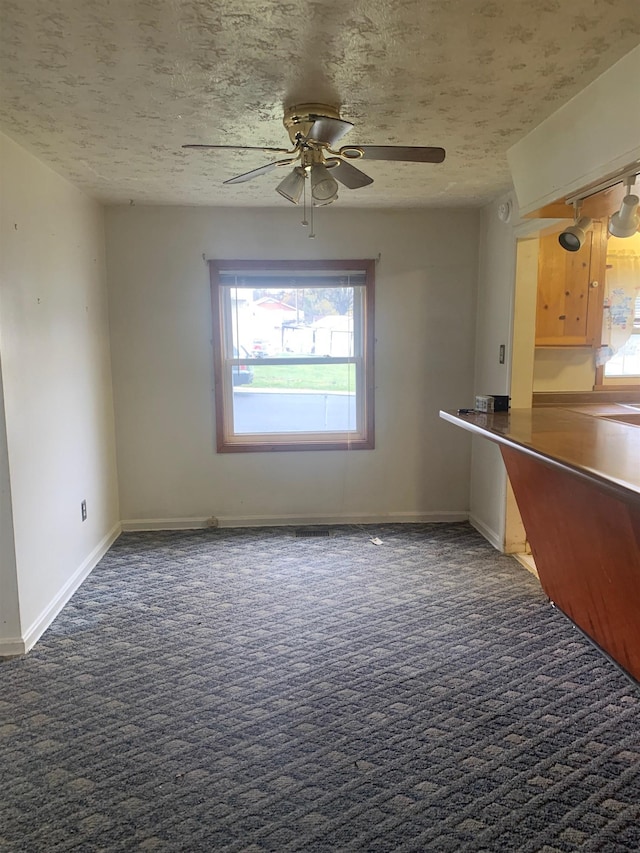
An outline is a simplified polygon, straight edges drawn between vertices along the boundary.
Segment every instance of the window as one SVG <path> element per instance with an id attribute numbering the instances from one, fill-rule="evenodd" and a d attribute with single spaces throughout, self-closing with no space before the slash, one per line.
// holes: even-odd
<path id="1" fill-rule="evenodd" d="M 605 364 L 605 377 L 640 377 L 640 294 L 631 300 L 633 305 L 631 333 L 621 348 Z"/>
<path id="2" fill-rule="evenodd" d="M 273 450 L 373 449 L 373 347 L 374 261 L 249 261 L 213 260 L 209 262 L 211 276 L 217 447 L 219 452 L 265 451 Z"/>
<path id="3" fill-rule="evenodd" d="M 630 387 L 640 385 L 640 232 L 628 238 L 609 237 L 606 258 L 606 280 L 603 309 L 603 319 L 601 345 L 596 357 L 596 388 Z"/>

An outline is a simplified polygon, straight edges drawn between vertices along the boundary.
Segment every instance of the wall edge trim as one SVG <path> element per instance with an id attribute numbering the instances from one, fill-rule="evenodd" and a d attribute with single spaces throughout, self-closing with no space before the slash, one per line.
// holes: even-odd
<path id="1" fill-rule="evenodd" d="M 217 516 L 217 525 L 212 523 L 212 517 L 203 518 L 129 519 L 122 521 L 122 532 L 163 530 L 200 529 L 215 527 L 246 527 L 308 525 L 327 524 L 360 524 L 452 522 L 467 521 L 469 517 L 467 511 L 439 511 L 435 512 L 393 512 L 382 514 L 353 513 L 349 514 L 315 514 L 224 516 Z"/>
<path id="2" fill-rule="evenodd" d="M 475 529 L 497 550 L 501 553 L 504 553 L 504 545 L 502 536 L 476 517 L 472 515 L 470 515 L 468 520 L 471 525 Z"/>
<path id="3" fill-rule="evenodd" d="M 0 658 L 6 657 L 8 658 L 21 656 L 25 654 L 27 650 L 23 639 L 19 637 L 12 637 L 8 638 L 0 639 Z"/>
<path id="4" fill-rule="evenodd" d="M 24 648 L 24 653 L 28 652 L 52 623 L 87 577 L 106 553 L 123 530 L 119 521 L 111 529 L 99 542 L 32 624 L 22 637 Z"/>
<path id="5" fill-rule="evenodd" d="M 121 522 L 122 532 L 146 531 L 163 530 L 178 530 L 201 529 L 218 526 L 215 520 L 210 517 L 179 517 L 175 518 L 126 519 Z"/>

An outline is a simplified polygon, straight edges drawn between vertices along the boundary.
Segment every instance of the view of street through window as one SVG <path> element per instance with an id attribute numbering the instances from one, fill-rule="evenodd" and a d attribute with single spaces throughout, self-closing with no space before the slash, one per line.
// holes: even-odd
<path id="1" fill-rule="evenodd" d="M 353 287 L 316 288 L 306 287 L 287 290 L 270 288 L 262 289 L 235 288 L 231 290 L 232 325 L 234 356 L 243 361 L 234 368 L 233 416 L 235 433 L 261 433 L 344 431 L 354 428 L 356 420 L 356 383 L 354 358 Z M 305 363 L 305 359 L 321 358 L 341 361 L 320 363 Z"/>

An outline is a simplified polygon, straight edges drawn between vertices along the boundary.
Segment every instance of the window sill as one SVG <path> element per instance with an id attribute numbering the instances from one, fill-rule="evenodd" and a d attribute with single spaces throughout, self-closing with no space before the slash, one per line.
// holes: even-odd
<path id="1" fill-rule="evenodd" d="M 222 453 L 263 452 L 294 451 L 317 451 L 328 450 L 332 451 L 357 450 L 371 450 L 375 447 L 373 439 L 355 438 L 344 438 L 320 440 L 316 437 L 311 438 L 307 441 L 299 436 L 292 440 L 284 438 L 280 440 L 272 438 L 258 438 L 252 436 L 245 440 L 236 438 L 232 441 L 222 441 L 217 444 L 217 452 Z"/>

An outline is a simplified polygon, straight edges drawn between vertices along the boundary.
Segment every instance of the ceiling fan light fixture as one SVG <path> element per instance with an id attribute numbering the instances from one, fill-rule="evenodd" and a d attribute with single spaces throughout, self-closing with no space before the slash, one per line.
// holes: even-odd
<path id="1" fill-rule="evenodd" d="M 588 217 L 582 217 L 576 221 L 570 226 L 560 233 L 558 239 L 560 244 L 566 251 L 575 252 L 581 248 L 586 238 L 586 233 L 592 225 L 592 220 Z"/>
<path id="2" fill-rule="evenodd" d="M 640 223 L 640 217 L 638 213 L 638 207 L 640 203 L 640 198 L 636 195 L 629 192 L 623 199 L 619 211 L 613 214 L 610 218 L 608 227 L 609 233 L 613 236 L 621 238 L 627 238 L 633 236 L 638 230 Z"/>
<path id="3" fill-rule="evenodd" d="M 222 181 L 226 185 L 241 184 L 268 173 L 280 166 L 288 166 L 293 169 L 276 187 L 277 193 L 293 204 L 302 203 L 305 209 L 303 222 L 306 218 L 306 209 L 330 204 L 338 198 L 339 184 L 350 190 L 357 190 L 372 184 L 374 179 L 353 165 L 353 161 L 362 159 L 410 163 L 441 163 L 445 157 L 444 148 L 428 146 L 376 145 L 347 145 L 335 150 L 341 140 L 354 126 L 352 122 L 341 117 L 338 104 L 304 103 L 285 107 L 283 121 L 291 143 L 291 148 L 256 145 L 243 145 L 188 143 L 181 147 L 189 149 L 231 150 L 272 152 L 286 156 Z M 307 198 L 307 177 L 310 184 L 309 198 Z"/>
<path id="4" fill-rule="evenodd" d="M 335 197 L 330 199 L 326 201 L 319 201 L 315 199 L 311 200 L 314 207 L 327 206 L 331 204 L 336 200 L 337 196 Z"/>
<path id="5" fill-rule="evenodd" d="M 316 163 L 312 165 L 310 171 L 312 199 L 316 205 L 324 205 L 330 203 L 336 199 L 338 195 L 338 182 L 330 175 L 329 171 L 325 165 Z"/>
<path id="6" fill-rule="evenodd" d="M 285 198 L 294 204 L 298 204 L 304 188 L 305 178 L 305 170 L 299 167 L 295 167 L 278 185 L 276 191 Z"/>

